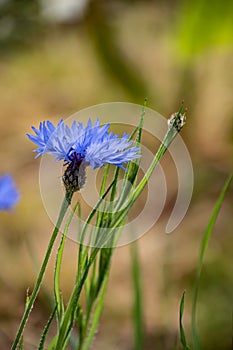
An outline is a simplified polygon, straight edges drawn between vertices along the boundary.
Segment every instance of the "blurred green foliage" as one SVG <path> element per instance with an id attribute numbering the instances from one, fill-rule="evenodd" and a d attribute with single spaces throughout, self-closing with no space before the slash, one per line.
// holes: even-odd
<path id="1" fill-rule="evenodd" d="M 13 51 L 15 53 L 19 49 L 25 48 L 29 44 L 35 39 L 37 35 L 41 35 L 40 16 L 40 8 L 38 0 L 5 0 L 0 2 L 0 49 L 1 55 L 6 54 Z"/>
<path id="2" fill-rule="evenodd" d="M 206 0 L 184 0 L 179 7 L 179 12 L 177 20 L 177 36 L 174 37 L 177 43 L 177 48 L 180 53 L 182 58 L 189 60 L 206 50 L 216 47 L 225 46 L 232 46 L 233 38 L 233 22 L 232 18 L 233 10 L 233 1 L 227 0 L 223 1 L 215 0 L 210 1 Z"/>
<path id="3" fill-rule="evenodd" d="M 142 74 L 142 70 L 138 71 L 129 60 L 126 55 L 123 54 L 117 40 L 118 39 L 117 34 L 111 22 L 111 17 L 109 17 L 109 13 L 103 5 L 102 1 L 91 1 L 87 16 L 87 21 L 91 37 L 93 40 L 100 61 L 107 72 L 113 79 L 117 83 L 121 85 L 134 102 L 141 103 L 144 98 L 148 96 L 148 90 Z"/>

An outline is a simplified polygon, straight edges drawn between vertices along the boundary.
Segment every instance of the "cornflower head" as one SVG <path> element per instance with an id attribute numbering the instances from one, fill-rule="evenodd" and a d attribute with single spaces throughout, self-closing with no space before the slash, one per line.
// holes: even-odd
<path id="1" fill-rule="evenodd" d="M 109 131 L 110 123 L 100 127 L 100 122 L 98 118 L 93 125 L 89 118 L 86 127 L 80 122 L 74 121 L 70 127 L 64 124 L 63 119 L 55 126 L 49 121 L 40 122 L 39 129 L 32 127 L 35 135 L 27 134 L 30 140 L 40 147 L 34 150 L 37 154 L 36 158 L 46 153 L 53 155 L 56 161 L 63 160 L 66 167 L 63 177 L 63 182 L 67 191 L 74 192 L 79 190 L 84 186 L 86 178 L 86 167 L 90 165 L 92 169 L 103 167 L 106 164 L 112 164 L 126 170 L 124 165 L 136 158 L 141 156 L 138 154 L 139 148 L 132 146 L 133 142 L 129 140 L 129 135 L 124 133 L 122 137 Z"/>
<path id="2" fill-rule="evenodd" d="M 17 189 L 14 183 L 13 178 L 9 175 L 4 175 L 0 176 L 0 211 L 9 210 L 13 208 L 18 201 L 19 198 L 19 194 Z"/>

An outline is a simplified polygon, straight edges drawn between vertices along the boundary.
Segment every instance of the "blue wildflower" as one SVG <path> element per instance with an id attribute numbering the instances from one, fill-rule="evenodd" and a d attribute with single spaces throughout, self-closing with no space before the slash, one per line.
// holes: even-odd
<path id="1" fill-rule="evenodd" d="M 93 125 L 89 118 L 86 128 L 81 122 L 74 121 L 70 127 L 64 125 L 64 122 L 61 120 L 56 127 L 49 121 L 41 122 L 38 131 L 34 126 L 32 128 L 36 135 L 27 134 L 30 140 L 40 147 L 33 151 L 38 153 L 37 157 L 47 153 L 56 156 L 55 161 L 63 160 L 68 166 L 64 175 L 63 180 L 66 187 L 71 183 L 75 183 L 73 187 L 74 191 L 79 190 L 85 184 L 85 168 L 89 165 L 94 169 L 102 167 L 106 164 L 112 164 L 120 167 L 125 170 L 124 163 L 127 163 L 134 159 L 139 157 L 138 148 L 132 145 L 132 141 L 129 141 L 129 135 L 125 134 L 122 137 L 109 131 L 110 123 L 100 127 L 100 121 L 97 119 Z"/>
<path id="2" fill-rule="evenodd" d="M 19 196 L 18 190 L 16 188 L 13 179 L 10 175 L 2 175 L 4 176 L 0 176 L 0 209 L 1 211 L 5 210 L 9 210 L 13 208 L 16 203 L 18 202 Z"/>

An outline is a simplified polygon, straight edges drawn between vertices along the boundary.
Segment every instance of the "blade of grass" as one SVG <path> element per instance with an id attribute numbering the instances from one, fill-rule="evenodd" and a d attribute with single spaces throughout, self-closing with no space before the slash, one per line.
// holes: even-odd
<path id="1" fill-rule="evenodd" d="M 182 322 L 182 319 L 184 311 L 184 306 L 185 294 L 185 290 L 182 295 L 182 296 L 180 304 L 179 320 L 180 332 L 180 339 L 181 343 L 183 346 L 184 350 L 190 350 L 189 346 L 187 344 L 184 330 Z"/>
<path id="2" fill-rule="evenodd" d="M 47 350 L 54 350 L 54 348 L 56 344 L 57 338 L 57 334 L 52 340 L 48 346 Z"/>
<path id="3" fill-rule="evenodd" d="M 19 344 L 19 350 L 23 350 L 23 338 L 22 336 Z"/>
<path id="4" fill-rule="evenodd" d="M 83 342 L 84 333 L 83 330 L 84 321 L 82 320 L 84 319 L 83 315 L 83 311 L 79 303 L 78 305 L 75 317 L 77 327 L 78 331 L 78 343 L 75 349 L 77 349 L 78 345 Z"/>
<path id="5" fill-rule="evenodd" d="M 56 308 L 57 310 L 56 304 L 53 310 L 45 327 L 42 334 L 39 345 L 38 350 L 42 350 L 44 349 L 44 345 L 46 338 L 47 335 L 52 322 L 54 317 L 56 313 Z"/>
<path id="6" fill-rule="evenodd" d="M 192 310 L 192 330 L 193 344 L 194 350 L 199 350 L 200 346 L 199 342 L 198 335 L 196 320 L 197 301 L 200 283 L 201 272 L 202 270 L 203 265 L 204 257 L 213 228 L 215 223 L 221 207 L 227 191 L 229 187 L 232 180 L 233 175 L 230 175 L 225 184 L 218 199 L 214 208 L 208 224 L 204 234 L 201 246 L 197 273 L 194 289 L 193 303 Z"/>

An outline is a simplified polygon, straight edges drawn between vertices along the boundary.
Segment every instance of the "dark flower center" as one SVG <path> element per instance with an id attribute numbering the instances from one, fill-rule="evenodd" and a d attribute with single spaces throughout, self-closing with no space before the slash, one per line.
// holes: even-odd
<path id="1" fill-rule="evenodd" d="M 72 167 L 74 168 L 78 168 L 83 160 L 84 160 L 85 156 L 85 154 L 83 153 L 78 153 L 72 149 L 69 152 L 68 157 L 71 163 L 72 163 Z"/>

